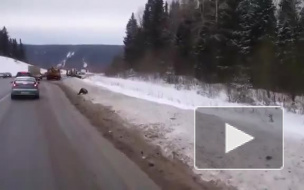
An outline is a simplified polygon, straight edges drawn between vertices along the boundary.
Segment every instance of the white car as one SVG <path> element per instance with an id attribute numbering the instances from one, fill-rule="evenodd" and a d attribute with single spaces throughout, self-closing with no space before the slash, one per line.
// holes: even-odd
<path id="1" fill-rule="evenodd" d="M 21 76 L 23 77 L 16 77 L 12 82 L 11 99 L 15 99 L 18 97 L 34 97 L 35 99 L 39 99 L 39 81 L 38 81 L 33 77 L 25 77 Z"/>
<path id="2" fill-rule="evenodd" d="M 85 78 L 86 77 L 86 73 L 84 72 L 80 72 L 77 74 L 81 77 L 79 78 Z"/>

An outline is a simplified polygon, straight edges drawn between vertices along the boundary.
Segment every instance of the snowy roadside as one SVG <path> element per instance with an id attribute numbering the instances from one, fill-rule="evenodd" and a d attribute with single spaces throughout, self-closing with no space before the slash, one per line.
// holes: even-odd
<path id="1" fill-rule="evenodd" d="M 88 98 L 94 102 L 109 106 L 121 116 L 142 129 L 144 135 L 154 144 L 159 145 L 167 156 L 176 157 L 182 160 L 191 167 L 193 167 L 193 142 L 194 138 L 193 131 L 193 109 L 199 101 L 200 105 L 232 105 L 219 97 L 216 99 L 207 98 L 192 92 L 179 91 L 168 86 L 164 86 L 159 84 L 150 84 L 146 82 L 135 81 L 129 81 L 121 79 L 114 79 L 102 77 L 94 78 L 84 79 L 86 80 L 72 79 L 63 80 L 65 84 L 78 91 L 80 87 L 86 87 L 89 91 Z M 286 113 L 285 125 L 287 129 L 285 144 L 285 168 L 280 171 L 195 171 L 205 180 L 220 180 L 230 185 L 236 186 L 240 189 L 301 189 L 300 184 L 304 184 L 304 159 L 298 150 L 303 148 L 303 134 L 300 127 L 303 125 L 303 117 L 296 114 Z"/>
<path id="2" fill-rule="evenodd" d="M 16 60 L 11 58 L 0 56 L 0 63 L 1 65 L 0 72 L 10 72 L 13 76 L 17 74 L 17 72 L 22 71 L 27 71 L 28 69 L 29 64 L 19 61 Z"/>
<path id="3" fill-rule="evenodd" d="M 1 65 L 0 72 L 8 72 L 12 74 L 14 76 L 18 73 L 16 72 L 24 71 L 28 71 L 28 66 L 32 65 L 24 62 L 23 62 L 7 57 L 0 56 L 0 63 Z M 40 72 L 44 73 L 48 70 L 47 69 L 41 68 Z M 61 73 L 64 74 L 66 73 L 66 70 L 61 70 Z"/>

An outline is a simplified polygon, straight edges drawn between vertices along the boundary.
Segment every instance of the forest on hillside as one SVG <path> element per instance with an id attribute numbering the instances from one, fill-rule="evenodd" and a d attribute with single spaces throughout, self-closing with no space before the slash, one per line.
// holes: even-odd
<path id="1" fill-rule="evenodd" d="M 304 10 L 301 6 L 300 0 L 283 0 L 276 6 L 272 0 L 174 0 L 169 3 L 162 0 L 148 0 L 141 15 L 132 13 L 126 28 L 126 35 L 124 39 L 124 57 L 116 57 L 106 73 L 110 75 L 128 70 L 132 70 L 139 73 L 157 73 L 164 75 L 170 73 L 176 76 L 190 76 L 208 83 L 249 84 L 251 88 L 260 88 L 277 92 L 289 93 L 293 97 L 304 92 Z"/>
<path id="2" fill-rule="evenodd" d="M 4 56 L 16 59 L 22 61 L 26 62 L 25 48 L 20 38 L 19 40 L 19 44 L 17 40 L 18 39 L 10 38 L 7 30 L 4 26 L 2 30 L 0 30 L 0 56 Z"/>
<path id="3" fill-rule="evenodd" d="M 26 56 L 28 61 L 32 64 L 37 65 L 43 68 L 47 68 L 61 64 L 66 68 L 73 68 L 82 69 L 85 61 L 88 65 L 88 69 L 92 72 L 101 72 L 110 64 L 112 60 L 115 56 L 123 54 L 123 45 L 104 45 L 100 44 L 92 45 L 71 45 L 67 44 L 55 45 L 35 45 L 25 44 Z"/>

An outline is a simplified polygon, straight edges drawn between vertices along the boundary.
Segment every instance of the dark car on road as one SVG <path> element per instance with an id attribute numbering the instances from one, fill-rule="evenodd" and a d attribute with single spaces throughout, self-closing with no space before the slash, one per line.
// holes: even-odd
<path id="1" fill-rule="evenodd" d="M 38 99 L 39 99 L 39 81 L 37 81 L 34 77 L 30 77 L 26 76 L 27 77 L 16 77 L 15 79 L 12 83 L 11 99 L 14 99 L 18 97 L 32 97 Z"/>
<path id="2" fill-rule="evenodd" d="M 42 81 L 43 75 L 42 74 L 37 74 L 32 76 L 36 78 L 36 80 L 40 81 L 41 79 Z"/>
<path id="3" fill-rule="evenodd" d="M 11 78 L 12 76 L 12 74 L 8 72 L 6 73 L 5 74 L 6 78 Z"/>
<path id="4" fill-rule="evenodd" d="M 12 76 L 12 74 L 7 72 L 5 73 L 0 73 L 0 78 L 11 78 Z"/>

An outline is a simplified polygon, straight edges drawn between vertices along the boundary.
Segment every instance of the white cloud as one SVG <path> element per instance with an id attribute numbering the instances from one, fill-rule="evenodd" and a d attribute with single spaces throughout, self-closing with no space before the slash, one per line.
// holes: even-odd
<path id="1" fill-rule="evenodd" d="M 1 13 L 0 22 L 7 27 L 12 37 L 22 38 L 25 43 L 46 44 L 62 43 L 60 44 L 71 43 L 75 44 L 80 43 L 87 43 L 122 44 L 122 40 L 125 33 L 125 26 L 132 12 L 135 12 L 145 4 L 146 0 L 132 0 L 132 2 L 125 0 L 117 0 L 113 1 L 105 0 L 23 0 L 1 0 L 0 13 Z"/>
<path id="2" fill-rule="evenodd" d="M 69 29 L 65 28 L 61 29 L 57 28 L 36 28 L 32 29 L 26 28 L 10 28 L 10 35 L 14 37 L 18 36 L 17 37 L 22 39 L 24 43 L 31 44 L 122 44 L 124 30 L 114 30 L 116 31 L 95 28 L 93 29 L 84 28 L 80 29 Z"/>

